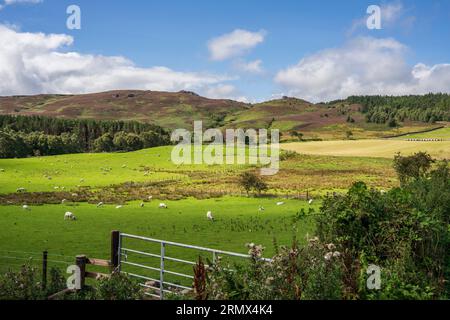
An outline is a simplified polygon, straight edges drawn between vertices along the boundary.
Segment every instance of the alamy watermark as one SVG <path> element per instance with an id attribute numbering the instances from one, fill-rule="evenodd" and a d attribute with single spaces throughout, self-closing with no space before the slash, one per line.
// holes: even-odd
<path id="1" fill-rule="evenodd" d="M 261 175 L 269 176 L 277 174 L 279 170 L 279 158 L 280 152 L 279 145 L 280 135 L 279 130 L 274 129 L 270 130 L 264 129 L 254 130 L 256 129 L 229 129 L 225 130 L 225 134 L 219 129 L 209 129 L 203 132 L 203 125 L 202 121 L 194 121 L 194 133 L 184 129 L 178 129 L 172 132 L 171 140 L 178 143 L 172 150 L 171 158 L 173 163 L 177 165 L 204 164 L 211 165 L 234 164 L 243 165 L 247 164 L 264 166 L 261 170 Z M 205 147 L 205 143 L 210 143 L 206 146 Z"/>
<path id="2" fill-rule="evenodd" d="M 367 14 L 369 14 L 370 15 L 366 21 L 366 25 L 369 30 L 375 30 L 373 29 L 380 30 L 382 27 L 381 22 L 381 10 L 380 6 L 376 5 L 370 5 L 367 9 Z"/>
<path id="3" fill-rule="evenodd" d="M 66 25 L 69 30 L 80 30 L 81 28 L 81 8 L 77 5 L 71 5 L 67 7 L 66 12 L 69 15 L 66 21 Z"/>
<path id="4" fill-rule="evenodd" d="M 369 265 L 366 272 L 368 276 L 366 284 L 367 285 L 367 289 L 372 290 L 380 290 L 381 288 L 381 269 L 379 266 L 373 265 Z"/>

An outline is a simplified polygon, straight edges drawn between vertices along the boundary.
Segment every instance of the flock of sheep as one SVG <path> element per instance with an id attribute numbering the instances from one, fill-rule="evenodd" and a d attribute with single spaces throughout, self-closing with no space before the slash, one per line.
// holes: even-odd
<path id="1" fill-rule="evenodd" d="M 71 212 L 66 212 L 64 215 L 64 220 L 76 221 L 77 217 Z M 210 221 L 214 222 L 215 219 L 213 214 L 211 210 L 206 213 L 206 218 Z M 164 203 L 160 203 L 159 206 L 160 209 L 168 209 L 168 205 Z M 27 205 L 23 205 L 23 210 L 29 211 L 32 209 Z M 97 205 L 97 208 L 103 207 L 105 203 L 101 202 L 100 201 Z M 281 206 L 285 204 L 284 202 L 277 202 L 276 204 L 277 206 Z M 265 208 L 262 206 L 260 206 L 259 209 L 260 212 L 265 211 Z M 123 205 L 119 205 L 114 208 L 119 209 L 123 208 Z M 314 200 L 312 199 L 311 198 L 308 202 L 311 206 Z M 141 209 L 142 208 L 146 205 L 143 201 L 140 205 Z M 148 196 L 148 200 L 152 200 L 152 196 Z M 64 198 L 62 202 L 63 205 L 66 201 Z"/>

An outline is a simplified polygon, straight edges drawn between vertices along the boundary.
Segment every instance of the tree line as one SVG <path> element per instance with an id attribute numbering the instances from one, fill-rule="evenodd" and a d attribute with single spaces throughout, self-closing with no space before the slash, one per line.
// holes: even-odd
<path id="1" fill-rule="evenodd" d="M 450 121 L 450 95 L 441 93 L 435 94 L 430 94 L 424 95 L 394 96 L 351 96 L 346 101 L 352 104 L 362 104 L 361 112 L 365 114 L 367 122 L 385 124 L 392 126 L 396 126 L 399 122 L 403 122 L 406 120 L 433 123 L 437 121 Z"/>
<path id="2" fill-rule="evenodd" d="M 135 121 L 110 121 L 66 119 L 62 119 L 39 116 L 22 116 L 0 115 L 0 158 L 18 158 L 32 156 L 54 155 L 71 153 L 94 152 L 132 151 L 140 149 L 170 144 L 170 136 L 168 132 L 159 126 Z"/>

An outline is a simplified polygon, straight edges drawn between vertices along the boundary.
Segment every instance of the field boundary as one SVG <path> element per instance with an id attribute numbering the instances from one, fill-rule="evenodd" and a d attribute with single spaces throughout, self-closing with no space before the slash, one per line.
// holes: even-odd
<path id="1" fill-rule="evenodd" d="M 404 133 L 401 134 L 384 137 L 381 139 L 389 139 L 403 137 L 409 135 L 416 134 L 427 133 L 435 131 L 442 129 L 446 127 L 447 126 L 443 125 L 442 126 L 435 128 L 427 129 L 419 131 Z"/>

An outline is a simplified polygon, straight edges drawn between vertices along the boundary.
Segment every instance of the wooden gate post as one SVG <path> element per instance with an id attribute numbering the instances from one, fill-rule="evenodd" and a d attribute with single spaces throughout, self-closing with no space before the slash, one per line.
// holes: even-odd
<path id="1" fill-rule="evenodd" d="M 42 266 L 42 287 L 45 291 L 47 284 L 47 274 L 48 256 L 48 251 L 43 251 Z"/>
<path id="2" fill-rule="evenodd" d="M 78 255 L 76 258 L 76 265 L 79 267 L 80 271 L 80 283 L 81 289 L 83 289 L 85 285 L 86 269 L 87 258 L 86 255 Z"/>
<path id="3" fill-rule="evenodd" d="M 120 236 L 120 232 L 118 231 L 112 231 L 111 234 L 111 273 L 117 271 L 119 267 L 119 256 Z"/>

